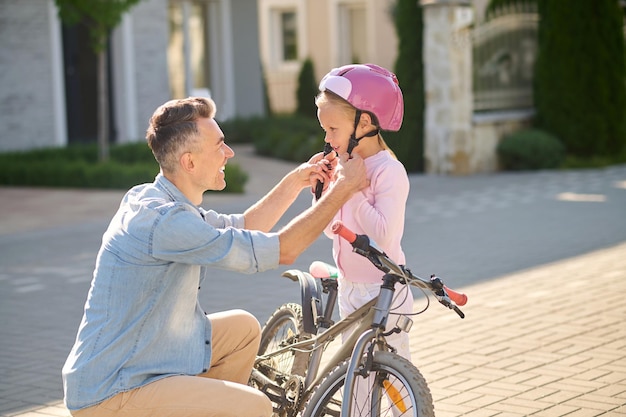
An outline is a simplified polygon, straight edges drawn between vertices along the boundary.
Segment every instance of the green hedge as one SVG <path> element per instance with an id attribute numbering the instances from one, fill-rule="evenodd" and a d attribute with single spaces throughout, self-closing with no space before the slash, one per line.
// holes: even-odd
<path id="1" fill-rule="evenodd" d="M 496 149 L 502 169 L 507 170 L 527 170 L 550 169 L 558 168 L 564 160 L 565 154 L 565 148 L 559 140 L 547 132 L 535 129 L 527 129 L 515 132 L 506 136 L 501 140 Z"/>
<path id="2" fill-rule="evenodd" d="M 314 154 L 322 150 L 324 143 L 324 133 L 316 119 L 297 115 L 278 115 L 270 118 L 257 119 L 248 123 L 250 142 L 254 144 L 257 154 L 295 162 L 303 162 L 307 160 Z M 228 143 L 228 133 L 226 137 Z"/>
<path id="3" fill-rule="evenodd" d="M 97 162 L 97 145 L 74 145 L 63 148 L 49 148 L 23 152 L 10 152 L 0 154 L 0 184 L 15 186 L 36 186 L 82 188 L 127 189 L 137 184 L 152 182 L 159 171 L 159 167 L 145 142 L 110 146 L 110 161 L 103 163 Z M 227 186 L 224 191 L 238 193 L 243 192 L 248 176 L 235 164 L 228 164 L 226 168 Z"/>
<path id="4" fill-rule="evenodd" d="M 423 14 L 419 2 L 414 0 L 397 0 L 395 7 L 394 21 L 399 42 L 397 59 L 394 66 L 404 98 L 404 116 L 401 129 L 397 132 L 384 132 L 383 136 L 386 142 L 406 168 L 408 172 L 424 172 L 425 168 L 424 149 L 424 122 L 425 102 L 422 40 L 423 36 Z"/>
<path id="5" fill-rule="evenodd" d="M 534 95 L 537 113 L 537 126 L 561 138 L 571 156 L 582 158 L 597 156 L 608 157 L 626 151 L 626 62 L 624 52 L 623 12 L 616 0 L 571 1 L 537 0 L 539 8 L 539 46 L 536 65 Z"/>

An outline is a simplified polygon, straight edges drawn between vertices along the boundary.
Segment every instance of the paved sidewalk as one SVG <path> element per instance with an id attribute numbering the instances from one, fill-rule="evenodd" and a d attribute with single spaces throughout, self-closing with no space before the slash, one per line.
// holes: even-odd
<path id="1" fill-rule="evenodd" d="M 457 289 L 467 293 L 469 297 L 464 321 L 434 301 L 427 312 L 415 318 L 411 336 L 414 362 L 423 373 L 431 388 L 438 417 L 467 416 L 572 416 L 626 416 L 626 252 L 626 242 L 610 247 Z M 114 211 L 123 193 L 118 191 L 51 190 L 0 188 L 0 233 L 15 233 L 83 221 L 108 219 Z M 256 158 L 251 159 L 245 148 L 238 151 L 239 164 L 253 164 L 256 173 L 250 180 L 247 196 L 212 196 L 212 203 L 236 204 L 246 207 L 294 165 Z M 70 415 L 61 402 L 46 403 L 43 399 L 40 405 L 9 416 L 30 417 L 64 417 Z M 423 307 L 423 300 L 417 299 L 416 309 Z M 48 211 L 49 204 L 55 204 L 58 210 Z M 0 388 L 9 389 L 0 380 Z"/>
<path id="2" fill-rule="evenodd" d="M 445 314 L 438 305 L 430 308 L 411 333 L 416 364 L 422 371 L 432 390 L 438 416 L 571 416 L 626 415 L 626 283 L 626 243 L 577 257 L 513 274 L 464 289 L 470 298 L 464 310 L 467 319 L 461 320 L 453 314 Z"/>

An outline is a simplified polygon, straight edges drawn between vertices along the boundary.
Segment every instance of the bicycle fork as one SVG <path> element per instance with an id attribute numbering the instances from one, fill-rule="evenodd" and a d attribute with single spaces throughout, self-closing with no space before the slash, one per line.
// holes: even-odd
<path id="1" fill-rule="evenodd" d="M 395 283 L 399 280 L 398 276 L 391 274 L 386 274 L 383 278 L 383 282 L 377 302 L 374 307 L 374 313 L 371 328 L 363 332 L 355 343 L 350 359 L 344 384 L 344 394 L 341 409 L 341 417 L 351 417 L 352 400 L 356 374 L 359 373 L 365 376 L 371 369 L 371 360 L 374 350 L 374 345 L 377 341 L 380 334 L 384 331 L 392 304 L 395 290 Z M 371 346 L 367 354 L 363 369 L 357 370 L 361 363 L 367 345 Z M 408 330 L 405 328 L 400 330 Z"/>

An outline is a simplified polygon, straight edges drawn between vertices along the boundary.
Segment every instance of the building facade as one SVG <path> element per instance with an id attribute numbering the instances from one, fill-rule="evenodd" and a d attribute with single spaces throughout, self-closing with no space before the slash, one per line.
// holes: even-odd
<path id="1" fill-rule="evenodd" d="M 394 21 L 395 0 L 142 0 L 127 14 L 112 34 L 109 47 L 110 121 L 113 142 L 119 143 L 142 140 L 150 116 L 156 107 L 169 99 L 208 94 L 218 103 L 218 121 L 265 114 L 265 90 L 273 113 L 289 113 L 296 109 L 297 78 L 306 58 L 313 60 L 316 81 L 331 69 L 348 63 L 371 62 L 393 70 L 398 52 L 398 41 Z M 0 126 L 0 151 L 19 150 L 97 141 L 97 105 L 95 55 L 89 49 L 86 28 L 63 26 L 59 20 L 54 0 L 0 0 Z M 532 119 L 533 108 L 481 110 L 476 103 L 474 45 L 482 28 L 488 0 L 420 0 L 424 16 L 425 134 L 426 172 L 461 175 L 499 170 L 495 148 L 504 135 L 527 126 Z M 513 67 L 497 66 L 488 70 L 507 77 Z M 533 53 L 524 53 L 525 61 L 532 61 Z"/>
<path id="2" fill-rule="evenodd" d="M 262 80 L 258 50 L 258 33 L 256 0 L 143 0 L 128 12 L 112 34 L 109 47 L 110 121 L 113 141 L 119 143 L 142 140 L 151 114 L 157 106 L 170 99 L 196 95 L 211 95 L 218 105 L 218 118 L 264 114 Z M 96 142 L 97 106 L 95 56 L 89 49 L 87 29 L 79 27 L 68 28 L 59 21 L 54 0 L 0 0 L 0 125 L 4 127 L 0 133 L 0 151 L 18 150 L 65 145 L 73 143 Z"/>
<path id="3" fill-rule="evenodd" d="M 313 61 L 317 81 L 331 69 L 345 64 L 371 62 L 392 69 L 396 60 L 398 43 L 393 16 L 395 0 L 258 0 L 259 24 L 259 47 L 272 110 L 278 113 L 292 112 L 296 106 L 295 94 L 297 87 L 297 79 L 303 62 L 307 57 Z"/>

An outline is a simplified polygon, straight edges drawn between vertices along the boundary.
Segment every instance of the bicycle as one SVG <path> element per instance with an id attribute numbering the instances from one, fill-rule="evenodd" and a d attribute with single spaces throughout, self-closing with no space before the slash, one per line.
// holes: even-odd
<path id="1" fill-rule="evenodd" d="M 288 303 L 281 306 L 271 315 L 263 328 L 260 347 L 250 379 L 250 385 L 264 392 L 274 404 L 274 416 L 286 417 L 353 416 L 411 416 L 434 417 L 432 397 L 425 378 L 411 362 L 396 353 L 395 349 L 386 343 L 385 337 L 395 332 L 410 331 L 412 321 L 408 316 L 394 313 L 391 308 L 397 284 L 408 291 L 410 286 L 416 286 L 423 291 L 428 302 L 422 312 L 430 306 L 427 290 L 431 292 L 441 304 L 453 310 L 463 319 L 465 314 L 457 307 L 466 304 L 467 297 L 446 287 L 441 279 L 433 275 L 427 280 L 414 275 L 406 266 L 397 265 L 365 235 L 356 235 L 337 220 L 332 227 L 333 232 L 350 242 L 355 252 L 365 257 L 384 273 L 380 292 L 378 296 L 345 318 L 334 323 L 332 317 L 337 301 L 337 269 L 318 260 L 312 263 L 309 272 L 292 269 L 281 274 L 300 284 L 302 304 Z M 351 327 L 355 328 L 322 367 L 322 356 L 330 343 Z M 399 318 L 390 330 L 386 331 L 388 319 L 393 314 Z M 344 398 L 355 398 L 351 401 L 343 401 Z M 326 294 L 325 304 L 322 294 Z"/>

